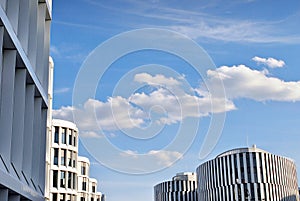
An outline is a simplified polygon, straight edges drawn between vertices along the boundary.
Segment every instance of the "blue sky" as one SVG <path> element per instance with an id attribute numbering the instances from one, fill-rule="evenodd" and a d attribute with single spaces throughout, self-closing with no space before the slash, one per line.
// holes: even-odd
<path id="1" fill-rule="evenodd" d="M 129 0 L 124 1 L 75 0 L 71 1 L 54 1 L 51 42 L 51 55 L 55 63 L 54 84 L 54 117 L 73 120 L 73 115 L 80 130 L 81 139 L 80 154 L 91 157 L 92 164 L 91 176 L 97 178 L 100 185 L 99 190 L 106 194 L 108 201 L 127 200 L 153 200 L 153 185 L 170 178 L 178 172 L 195 170 L 198 165 L 222 152 L 232 148 L 256 145 L 261 148 L 276 154 L 283 155 L 294 159 L 300 172 L 300 152 L 299 148 L 300 112 L 300 30 L 299 26 L 300 2 L 296 0 L 282 1 L 230 0 L 195 1 Z M 110 55 L 118 54 L 122 48 L 140 47 L 148 44 L 138 51 L 131 52 L 111 61 L 109 66 L 103 65 L 110 60 Z M 208 145 L 206 158 L 198 156 L 203 145 Z M 93 96 L 83 96 L 91 90 L 93 84 L 96 89 Z M 190 61 L 201 60 L 199 67 L 195 67 Z M 217 135 L 213 137 L 209 131 L 218 130 Z M 167 48 L 171 50 L 150 48 L 150 46 Z M 86 68 L 88 75 L 80 79 L 84 73 Z M 76 85 L 83 87 L 76 92 Z M 81 97 L 78 103 L 76 94 Z M 172 54 L 173 49 L 179 54 Z"/>

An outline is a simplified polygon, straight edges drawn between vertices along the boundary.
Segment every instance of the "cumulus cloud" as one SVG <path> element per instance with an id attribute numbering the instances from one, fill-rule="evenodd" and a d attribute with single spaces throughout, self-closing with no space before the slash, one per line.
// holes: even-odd
<path id="1" fill-rule="evenodd" d="M 134 81 L 155 86 L 149 93 L 140 92 L 136 92 L 127 97 L 115 96 L 117 97 L 109 97 L 106 102 L 92 99 L 87 100 L 82 107 L 63 107 L 53 111 L 53 117 L 73 121 L 74 114 L 80 131 L 84 131 L 87 137 L 97 137 L 98 130 L 109 131 L 138 128 L 142 128 L 150 122 L 159 125 L 169 125 L 182 122 L 186 118 L 196 118 L 208 116 L 211 114 L 225 112 L 237 109 L 234 103 L 235 99 L 246 98 L 258 101 L 300 101 L 300 81 L 286 81 L 270 76 L 266 70 L 258 71 L 250 68 L 244 65 L 236 66 L 222 66 L 214 70 L 208 70 L 205 85 L 211 90 L 215 92 L 213 98 L 206 87 L 201 87 L 184 90 L 181 78 L 168 78 L 163 75 L 152 75 L 145 73 L 138 74 L 134 77 Z M 154 112 L 156 115 L 154 121 L 151 119 Z M 220 86 L 220 78 L 225 86 Z M 223 97 L 225 87 L 226 97 Z"/>
<path id="2" fill-rule="evenodd" d="M 87 100 L 82 108 L 74 107 L 62 107 L 59 109 L 53 111 L 53 117 L 58 118 L 65 119 L 70 121 L 74 121 L 73 117 L 76 117 L 75 121 L 78 122 L 78 126 L 80 130 L 100 130 L 98 129 L 107 130 L 117 130 L 120 128 L 131 128 L 135 126 L 138 126 L 143 123 L 143 112 L 139 108 L 131 106 L 127 99 L 117 96 L 119 97 L 109 98 L 107 102 L 103 102 L 98 100 L 92 99 Z"/>
<path id="3" fill-rule="evenodd" d="M 270 57 L 268 58 L 263 58 L 256 56 L 251 59 L 254 61 L 258 63 L 256 64 L 262 64 L 270 68 L 280 68 L 285 66 L 285 62 L 282 60 L 278 60 Z"/>
<path id="4" fill-rule="evenodd" d="M 216 80 L 221 79 L 224 85 L 227 99 L 231 100 L 239 98 L 247 98 L 252 99 L 258 101 L 300 101 L 300 81 L 292 81 L 288 82 L 279 79 L 275 77 L 271 77 L 266 74 L 266 71 L 260 71 L 251 69 L 244 65 L 239 65 L 237 66 L 231 66 L 233 67 L 224 66 L 220 67 L 215 70 L 211 70 L 207 71 L 208 79 L 206 83 L 207 84 L 212 87 L 216 90 L 221 90 L 217 84 Z"/>
<path id="5" fill-rule="evenodd" d="M 163 75 L 159 74 L 153 76 L 147 73 L 139 73 L 134 76 L 134 81 L 142 83 L 146 83 L 150 85 L 154 85 L 171 86 L 176 86 L 180 85 L 180 82 L 176 79 L 172 77 L 168 78 Z"/>

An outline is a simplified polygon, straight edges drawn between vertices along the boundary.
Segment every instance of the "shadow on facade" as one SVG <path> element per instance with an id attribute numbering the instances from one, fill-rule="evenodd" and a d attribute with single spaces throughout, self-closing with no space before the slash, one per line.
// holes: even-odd
<path id="1" fill-rule="evenodd" d="M 298 201 L 297 198 L 297 196 L 295 195 L 292 195 L 288 196 L 280 200 L 281 201 Z"/>

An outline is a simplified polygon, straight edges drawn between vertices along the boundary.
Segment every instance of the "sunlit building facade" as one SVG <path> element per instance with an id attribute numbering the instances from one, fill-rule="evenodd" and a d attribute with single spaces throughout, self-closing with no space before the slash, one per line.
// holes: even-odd
<path id="1" fill-rule="evenodd" d="M 0 126 L 1 130 L 0 135 L 0 201 L 15 200 L 13 201 L 26 200 L 40 201 L 44 200 L 45 188 L 45 167 L 47 128 L 47 122 L 49 103 L 49 83 L 52 83 L 49 79 L 49 47 L 51 16 L 51 0 L 0 0 L 0 44 L 1 48 L 0 55 Z"/>
<path id="2" fill-rule="evenodd" d="M 90 162 L 88 158 L 78 156 L 78 129 L 74 123 L 65 120 L 53 119 L 52 122 L 52 133 L 50 139 L 50 158 L 51 158 L 49 175 L 50 179 L 49 186 L 50 186 L 50 190 L 49 201 L 104 201 L 104 195 L 97 191 L 97 180 L 89 177 Z"/>
<path id="3" fill-rule="evenodd" d="M 105 201 L 105 195 L 99 192 L 97 192 L 97 185 L 98 183 L 96 179 L 92 178 L 89 177 L 90 166 L 90 162 L 88 158 L 79 156 L 78 159 L 78 197 L 77 201 Z"/>
<path id="4" fill-rule="evenodd" d="M 197 177 L 195 173 L 187 172 L 182 172 L 184 173 L 179 173 L 174 176 L 171 181 L 167 181 L 160 183 L 155 186 L 154 187 L 154 200 L 157 201 L 198 201 L 197 198 Z"/>
<path id="5" fill-rule="evenodd" d="M 52 134 L 50 139 L 51 143 L 50 154 L 51 152 L 50 179 L 51 177 L 50 188 L 50 201 L 76 201 L 77 193 L 77 168 L 78 146 L 78 130 L 75 124 L 71 122 L 57 119 L 52 119 Z"/>
<path id="6" fill-rule="evenodd" d="M 244 201 L 250 200 L 259 201 L 263 200 L 268 201 L 299 201 L 296 167 L 294 161 L 285 157 L 275 155 L 257 148 L 254 146 L 251 148 L 243 148 L 227 151 L 219 155 L 214 159 L 207 162 L 201 165 L 197 168 L 198 182 L 198 196 L 200 201 L 237 201 L 235 200 Z"/>

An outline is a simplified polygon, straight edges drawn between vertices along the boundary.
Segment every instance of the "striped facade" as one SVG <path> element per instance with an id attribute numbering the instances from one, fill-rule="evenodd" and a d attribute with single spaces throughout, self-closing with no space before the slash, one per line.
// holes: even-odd
<path id="1" fill-rule="evenodd" d="M 52 0 L 0 0 L 0 111 L 0 201 L 18 201 L 22 200 L 31 201 L 44 201 L 45 189 L 46 150 L 47 128 L 47 118 L 52 105 L 49 105 L 49 99 L 51 95 L 49 89 L 50 79 L 49 58 L 50 32 Z"/>
<path id="2" fill-rule="evenodd" d="M 180 173 L 173 177 L 172 181 L 168 181 L 157 184 L 154 188 L 154 197 L 155 201 L 197 201 L 197 179 L 195 173 Z"/>
<path id="3" fill-rule="evenodd" d="M 214 159 L 207 162 L 201 165 L 197 168 L 198 181 L 198 196 L 200 201 L 233 201 L 237 200 L 270 201 L 299 201 L 296 167 L 293 161 L 285 157 L 277 156 L 257 148 L 251 148 L 234 149 L 221 154 Z"/>

